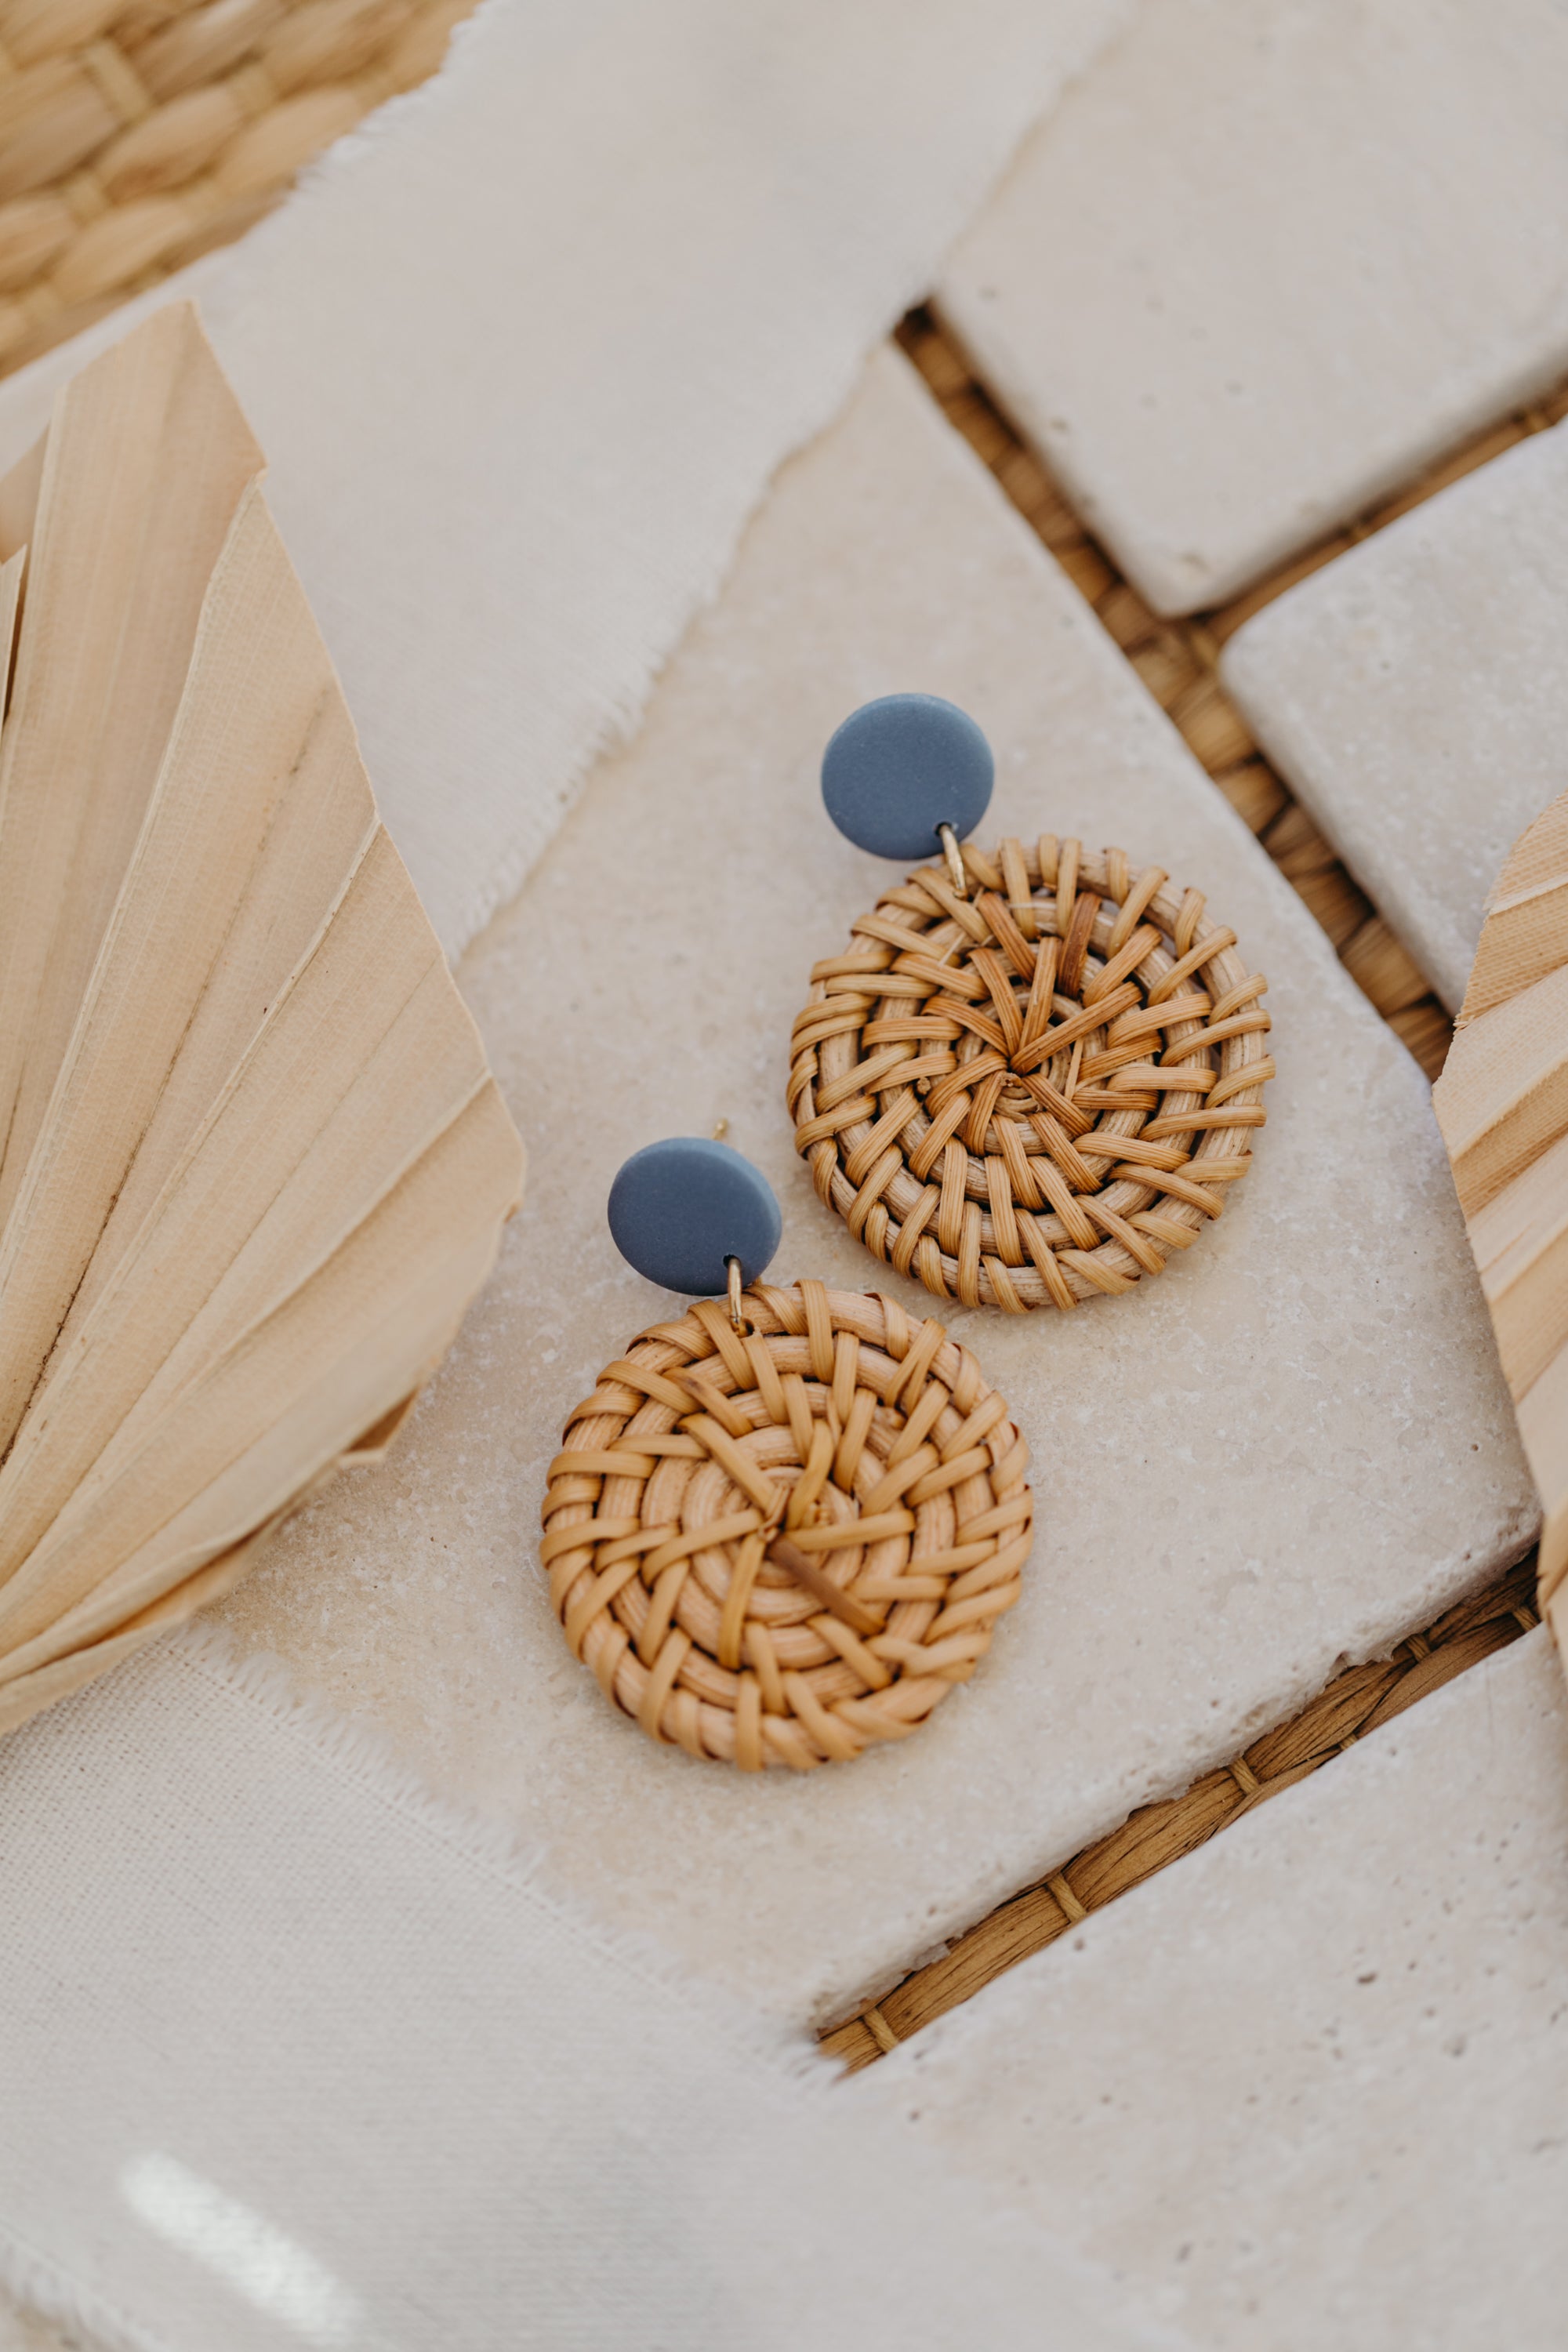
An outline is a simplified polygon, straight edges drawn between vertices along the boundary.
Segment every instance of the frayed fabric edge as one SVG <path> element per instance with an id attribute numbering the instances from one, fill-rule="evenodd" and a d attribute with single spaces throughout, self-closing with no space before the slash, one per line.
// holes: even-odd
<path id="1" fill-rule="evenodd" d="M 698 1998 L 709 2028 L 738 2058 L 761 2067 L 809 2103 L 828 2095 L 842 2076 L 837 2062 L 821 2053 L 815 2037 L 766 2012 L 751 2011 L 725 1987 L 701 1975 L 649 1935 L 607 1924 L 581 1902 L 543 1884 L 549 1849 L 528 1838 L 507 1818 L 451 1799 L 431 1786 L 384 1732 L 337 1709 L 324 1696 L 300 1684 L 292 1668 L 274 1653 L 243 1651 L 226 1629 L 198 1619 L 173 1632 L 142 1655 L 183 1664 L 260 1712 L 415 1831 L 460 1855 L 473 1867 L 507 1884 L 562 1929 L 581 1938 L 597 1957 L 659 1998 L 687 2007 Z"/>

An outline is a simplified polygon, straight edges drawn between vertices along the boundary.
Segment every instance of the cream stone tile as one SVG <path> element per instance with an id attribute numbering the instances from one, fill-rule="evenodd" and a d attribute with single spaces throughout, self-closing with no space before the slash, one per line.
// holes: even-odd
<path id="1" fill-rule="evenodd" d="M 1215 2352 L 1470 2352 L 1485 2343 L 1549 2352 L 1563 2345 L 1568 2259 L 1562 2226 L 1568 2168 L 1568 1706 L 1547 1633 L 1541 1632 L 1443 1691 L 1007 1976 L 846 2088 L 847 2097 L 903 2115 L 945 2157 L 1098 2255 L 1159 2312 Z"/>
<path id="2" fill-rule="evenodd" d="M 1080 601 L 897 356 L 881 356 L 838 425 L 781 477 L 721 596 L 669 667 L 636 745 L 605 761 L 516 905 L 471 951 L 461 976 L 531 1151 L 530 1193 L 495 1281 L 387 1470 L 343 1484 L 289 1529 L 226 1614 L 246 1640 L 269 1643 L 339 1703 L 386 1723 L 442 1784 L 499 1808 L 550 1847 L 550 1867 L 621 1926 L 647 1930 L 770 2010 L 824 2019 L 1153 1795 L 1175 1790 L 1318 1688 L 1344 1659 L 1376 1653 L 1514 1556 L 1530 1538 L 1534 1508 L 1424 1082 L 1274 868 L 1205 778 Z M 947 693 L 976 713 L 999 752 L 993 831 L 1080 830 L 1199 883 L 1270 979 L 1279 1074 L 1253 1171 L 1222 1221 L 1154 1285 L 1065 1318 L 953 1313 L 951 1319 L 1016 1406 L 1034 1453 L 1040 1528 L 1025 1590 L 980 1672 L 914 1740 L 809 1779 L 739 1776 L 647 1745 L 571 1657 L 547 1606 L 536 1557 L 539 1503 L 563 1417 L 633 1334 L 671 1306 L 616 1259 L 603 1213 L 613 1171 L 633 1147 L 729 1119 L 731 1140 L 768 1171 L 786 1209 L 778 1273 L 895 1290 L 921 1315 L 928 1297 L 872 1261 L 814 1198 L 784 1108 L 788 1033 L 814 957 L 836 951 L 889 871 L 837 838 L 820 808 L 816 768 L 833 724 L 862 698 L 903 686 Z"/>
<path id="3" fill-rule="evenodd" d="M 1269 753 L 1450 1007 L 1461 1003 L 1488 895 L 1514 841 L 1568 780 L 1568 426 L 1526 441 L 1389 526 L 1267 606 L 1226 647 L 1222 677 Z"/>
<path id="4" fill-rule="evenodd" d="M 1177 614 L 1216 603 L 1413 474 L 1434 455 L 1540 389 L 1568 367 L 1568 294 L 1558 228 L 1568 196 L 1568 17 L 1554 0 L 1163 0 L 1140 16 L 1026 147 L 1001 192 L 963 239 L 939 285 L 940 300 L 992 385 L 1155 608 Z"/>

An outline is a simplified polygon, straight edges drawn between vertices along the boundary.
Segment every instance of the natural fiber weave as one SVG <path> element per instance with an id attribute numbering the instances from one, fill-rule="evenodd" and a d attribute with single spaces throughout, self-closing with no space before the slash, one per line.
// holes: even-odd
<path id="1" fill-rule="evenodd" d="M 873 1743 L 908 1737 L 986 1652 L 996 1619 L 1017 1598 L 1033 1522 L 1024 1439 L 972 1356 L 931 1318 L 916 1326 L 894 1299 L 833 1291 L 809 1279 L 784 1289 L 759 1284 L 744 1295 L 750 1329 L 737 1335 L 725 1305 L 702 1300 L 681 1320 L 643 1332 L 570 1415 L 544 1500 L 541 1558 L 567 1640 L 609 1696 L 651 1737 L 747 1769 L 851 1759 Z"/>
<path id="2" fill-rule="evenodd" d="M 1248 972 L 1231 932 L 1208 919 L 1201 892 L 1168 889 L 1166 873 L 1047 835 L 1032 848 L 1006 840 L 994 859 L 963 846 L 970 897 L 960 898 L 942 873 L 922 867 L 855 925 L 847 952 L 816 965 L 810 999 L 795 1024 L 789 1097 L 797 1149 L 810 1160 L 816 1189 L 873 1253 L 942 1297 L 1016 1312 L 1123 1292 L 1188 1246 L 1250 1164 L 1249 1131 L 1265 1122 L 1260 1088 L 1275 1069 L 1263 1046 L 1265 979 Z"/>
<path id="3" fill-rule="evenodd" d="M 276 203 L 302 165 L 388 98 L 421 82 L 440 65 L 453 25 L 470 11 L 470 0 L 4 0 L 0 7 L 0 373 L 17 366 L 205 252 L 238 236 Z"/>

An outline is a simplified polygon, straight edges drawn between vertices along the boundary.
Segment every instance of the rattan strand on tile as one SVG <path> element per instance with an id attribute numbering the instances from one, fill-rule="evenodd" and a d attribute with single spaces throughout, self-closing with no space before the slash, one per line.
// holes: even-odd
<path id="1" fill-rule="evenodd" d="M 4 0 L 0 7 L 0 373 L 8 372 L 209 249 L 237 237 L 276 203 L 302 165 L 385 100 L 421 82 L 440 64 L 451 30 L 475 0 Z"/>
<path id="2" fill-rule="evenodd" d="M 814 966 L 810 999 L 795 1024 L 788 1096 L 797 1150 L 810 1161 L 816 1190 L 875 1255 L 944 1299 L 1017 1312 L 1125 1292 L 1191 1244 L 1250 1165 L 1250 1132 L 1265 1122 L 1261 1088 L 1275 1068 L 1263 1045 L 1265 979 L 1247 971 L 1232 931 L 1209 919 L 1201 891 L 1172 889 L 1163 868 L 1134 866 L 1120 848 L 1094 854 L 1047 835 L 1031 846 L 1005 840 L 994 859 L 965 844 L 966 897 L 933 867 L 918 870 L 855 924 L 847 950 Z"/>
<path id="3" fill-rule="evenodd" d="M 1104 1906 L 1205 1843 L 1255 1806 L 1317 1770 L 1358 1739 L 1536 1626 L 1532 1557 L 1480 1594 L 1452 1608 L 1424 1633 L 1411 1635 L 1391 1659 L 1353 1666 L 1330 1685 L 1298 1716 L 1258 1738 L 1229 1765 L 1206 1775 L 1178 1796 L 1139 1809 L 1122 1826 L 1074 1856 L 1047 1878 L 1012 1898 L 889 1991 L 820 2035 L 821 2047 L 853 2072 L 879 2057 Z"/>
<path id="4" fill-rule="evenodd" d="M 543 1502 L 541 1557 L 567 1641 L 611 1700 L 654 1738 L 748 1769 L 850 1760 L 870 1746 L 909 1736 L 986 1652 L 997 1617 L 1016 1600 L 1033 1528 L 1026 1448 L 1003 1399 L 985 1383 L 974 1358 L 931 1318 L 916 1325 L 894 1299 L 839 1292 L 807 1279 L 786 1288 L 759 1284 L 743 1295 L 749 1331 L 736 1333 L 725 1305 L 701 1300 L 682 1320 L 643 1332 L 570 1415 Z"/>

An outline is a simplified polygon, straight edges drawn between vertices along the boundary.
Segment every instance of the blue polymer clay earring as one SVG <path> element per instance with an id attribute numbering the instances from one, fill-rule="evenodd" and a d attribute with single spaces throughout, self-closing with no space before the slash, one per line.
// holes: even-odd
<path id="1" fill-rule="evenodd" d="M 910 693 L 883 697 L 858 708 L 835 731 L 824 754 L 821 772 L 822 798 L 836 825 L 853 844 L 875 855 L 901 861 L 942 854 L 955 890 L 964 895 L 966 879 L 960 845 L 986 812 L 994 782 L 994 762 L 989 743 L 979 726 L 958 707 L 935 696 Z"/>
<path id="2" fill-rule="evenodd" d="M 1048 833 L 982 852 L 965 838 L 991 801 L 994 762 L 982 730 L 957 707 L 927 694 L 892 694 L 862 706 L 835 731 L 822 761 L 822 797 L 837 826 L 862 850 L 918 865 L 853 926 L 847 950 L 813 967 L 810 998 L 794 1025 L 787 1102 L 816 1191 L 875 1255 L 942 1299 L 1017 1312 L 1125 1292 L 1191 1244 L 1251 1164 L 1250 1130 L 1265 1124 L 1262 1086 L 1276 1071 L 1266 1046 L 1265 979 L 1247 971 L 1232 931 L 1208 919 L 1202 892 L 1172 888 L 1165 869 Z"/>
<path id="3" fill-rule="evenodd" d="M 617 1173 L 607 1205 L 611 1234 L 625 1258 L 651 1283 L 687 1295 L 685 1310 L 640 1332 L 569 1415 L 542 1505 L 542 1561 L 567 1641 L 614 1704 L 651 1737 L 704 1760 L 808 1769 L 910 1735 L 987 1650 L 996 1620 L 1018 1596 L 1033 1522 L 1025 1444 L 1003 1399 L 984 1382 L 973 1356 L 932 1319 L 916 1323 L 894 1298 L 841 1293 L 808 1278 L 778 1287 L 763 1282 L 783 1230 L 777 1202 L 761 1172 L 721 1143 L 674 1138 L 637 1151 Z"/>

